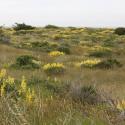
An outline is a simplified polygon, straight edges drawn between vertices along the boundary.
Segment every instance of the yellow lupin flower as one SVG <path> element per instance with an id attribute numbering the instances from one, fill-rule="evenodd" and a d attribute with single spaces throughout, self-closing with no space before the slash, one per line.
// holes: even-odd
<path id="1" fill-rule="evenodd" d="M 26 92 L 27 88 L 27 84 L 24 76 L 22 77 L 21 88 L 22 92 Z"/>
<path id="2" fill-rule="evenodd" d="M 123 101 L 118 101 L 117 106 L 116 104 L 116 108 L 122 111 L 123 110 L 125 110 L 125 100 L 121 100 Z"/>
<path id="3" fill-rule="evenodd" d="M 4 69 L 0 71 L 0 96 L 4 96 L 12 92 L 12 93 L 16 91 L 14 90 L 18 91 L 19 98 L 20 97 L 21 97 L 25 98 L 28 102 L 32 102 L 35 96 L 34 91 L 31 91 L 30 88 L 27 87 L 27 84 L 24 76 L 23 75 L 22 80 L 20 86 L 20 87 L 15 86 L 15 82 L 14 78 L 10 76 L 6 77 L 5 78 L 6 74 L 6 69 L 5 71 Z M 11 89 L 8 91 L 9 90 L 5 88 L 13 88 Z"/>
<path id="4" fill-rule="evenodd" d="M 6 69 L 2 69 L 0 73 L 0 79 L 4 78 L 6 75 Z"/>
<path id="5" fill-rule="evenodd" d="M 60 73 L 64 71 L 65 70 L 65 66 L 61 63 L 49 63 L 45 65 L 44 64 L 43 69 L 44 71 L 50 73 Z"/>
<path id="6" fill-rule="evenodd" d="M 44 65 L 43 69 L 46 70 L 52 68 L 56 68 L 57 67 L 62 68 L 66 67 L 61 63 L 50 63 L 52 64 L 49 63 L 45 65 Z"/>
<path id="7" fill-rule="evenodd" d="M 60 56 L 65 54 L 64 53 L 64 52 L 57 51 L 53 51 L 49 53 L 49 56 L 54 57 Z"/>
<path id="8" fill-rule="evenodd" d="M 3 86 L 1 86 L 1 91 L 0 89 L 1 95 L 1 96 L 5 95 L 5 91 Z"/>
<path id="9" fill-rule="evenodd" d="M 28 103 L 32 103 L 33 100 L 35 95 L 34 92 L 35 91 L 31 91 L 30 87 L 26 93 L 26 100 Z"/>
<path id="10" fill-rule="evenodd" d="M 14 85 L 14 81 L 15 82 L 13 77 L 8 76 L 8 78 L 6 80 L 7 83 L 11 85 Z"/>
<path id="11" fill-rule="evenodd" d="M 1 94 L 1 96 L 4 96 L 6 92 L 5 93 L 5 89 L 6 85 L 4 81 L 3 83 L 0 90 Z"/>
<path id="12" fill-rule="evenodd" d="M 86 60 L 76 64 L 76 66 L 83 66 L 92 68 L 94 66 L 100 63 L 102 61 L 99 59 L 90 59 Z"/>

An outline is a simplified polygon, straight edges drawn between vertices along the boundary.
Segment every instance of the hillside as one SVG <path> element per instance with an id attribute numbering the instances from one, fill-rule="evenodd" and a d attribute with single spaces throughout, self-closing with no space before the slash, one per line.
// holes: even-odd
<path id="1" fill-rule="evenodd" d="M 115 33 L 115 29 L 101 28 L 87 28 L 65 27 L 47 26 L 45 27 L 39 27 L 28 30 L 15 30 L 12 28 L 1 28 L 0 33 L 0 70 L 1 68 L 0 77 L 0 91 L 1 95 L 0 100 L 0 124 L 3 125 L 77 125 L 125 125 L 125 90 L 124 92 L 125 85 L 124 80 L 125 82 L 125 35 L 117 34 Z"/>

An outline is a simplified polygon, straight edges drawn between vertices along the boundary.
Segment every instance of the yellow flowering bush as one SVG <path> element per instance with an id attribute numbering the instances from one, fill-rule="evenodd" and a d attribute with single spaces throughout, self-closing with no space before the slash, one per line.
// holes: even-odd
<path id="1" fill-rule="evenodd" d="M 97 46 L 95 46 L 91 48 L 90 51 L 90 56 L 99 57 L 106 57 L 104 56 L 108 57 L 106 56 L 111 56 L 112 52 L 113 52 L 111 48 L 107 47 Z"/>
<path id="2" fill-rule="evenodd" d="M 18 92 L 20 96 L 22 96 L 28 103 L 32 103 L 35 97 L 35 93 L 33 89 L 32 91 L 27 85 L 27 83 L 25 78 L 23 75 L 22 79 Z"/>
<path id="3" fill-rule="evenodd" d="M 22 98 L 29 102 L 30 103 L 32 102 L 35 96 L 34 91 L 30 89 L 27 85 L 27 83 L 24 76 L 22 79 L 21 84 L 18 85 L 20 86 L 17 86 L 14 78 L 10 76 L 7 76 L 7 74 L 5 69 L 2 69 L 0 72 L 0 96 L 2 96 L 13 95 L 10 97 L 14 97 L 15 99 Z"/>
<path id="4" fill-rule="evenodd" d="M 93 68 L 94 67 L 102 61 L 99 59 L 88 59 L 86 60 L 85 60 L 79 63 L 77 63 L 77 66 L 84 67 Z"/>
<path id="5" fill-rule="evenodd" d="M 117 109 L 121 111 L 125 111 L 125 100 L 121 100 L 123 101 L 118 101 L 116 107 Z"/>
<path id="6" fill-rule="evenodd" d="M 64 52 L 57 51 L 53 51 L 49 53 L 50 58 L 51 57 L 55 57 L 59 56 L 64 55 Z"/>
<path id="7" fill-rule="evenodd" d="M 14 78 L 9 76 L 7 78 L 6 74 L 7 74 L 5 69 L 2 69 L 0 72 L 0 95 L 2 96 L 8 93 L 10 93 L 14 92 L 15 88 L 15 82 Z"/>
<path id="8" fill-rule="evenodd" d="M 54 74 L 63 73 L 65 71 L 65 67 L 64 64 L 60 63 L 49 63 L 45 65 L 44 64 L 43 69 L 44 71 L 49 74 Z"/>

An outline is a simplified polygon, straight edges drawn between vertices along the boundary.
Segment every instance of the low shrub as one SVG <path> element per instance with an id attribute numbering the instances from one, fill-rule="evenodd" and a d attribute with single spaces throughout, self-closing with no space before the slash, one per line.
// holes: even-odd
<path id="1" fill-rule="evenodd" d="M 16 63 L 12 65 L 12 67 L 19 68 L 27 69 L 30 68 L 39 68 L 40 66 L 40 61 L 38 61 L 35 57 L 28 55 L 21 55 L 23 56 L 19 56 L 16 60 Z"/>
<path id="2" fill-rule="evenodd" d="M 74 64 L 78 67 L 82 67 L 80 68 L 84 67 L 89 68 L 100 68 L 101 69 L 102 68 L 109 69 L 117 67 L 121 67 L 122 65 L 120 62 L 115 59 L 108 59 L 104 60 L 96 59 L 87 59 L 89 60 L 85 60 L 79 63 Z"/>
<path id="3" fill-rule="evenodd" d="M 118 100 L 116 106 L 117 109 L 121 111 L 125 111 L 125 100 Z"/>
<path id="4" fill-rule="evenodd" d="M 32 47 L 44 47 L 49 46 L 49 43 L 47 42 L 33 42 L 31 43 Z"/>
<path id="5" fill-rule="evenodd" d="M 53 25 L 48 25 L 46 26 L 45 27 L 45 28 L 50 29 L 58 29 L 60 27 Z"/>
<path id="6" fill-rule="evenodd" d="M 31 43 L 32 49 L 36 49 L 40 51 L 47 52 L 55 51 L 58 47 L 58 44 L 54 43 L 50 43 L 46 41 L 42 42 L 33 42 Z"/>
<path id="7" fill-rule="evenodd" d="M 83 67 L 89 68 L 93 68 L 102 61 L 99 59 L 87 59 L 89 60 L 85 60 L 77 64 L 79 66 L 82 68 Z"/>
<path id="8" fill-rule="evenodd" d="M 116 28 L 114 32 L 116 33 L 114 34 L 121 35 L 125 35 L 125 28 L 121 27 L 117 28 Z"/>
<path id="9" fill-rule="evenodd" d="M 111 56 L 111 52 L 105 51 L 97 51 L 90 53 L 89 57 L 90 56 L 97 57 L 104 57 L 109 56 L 107 57 Z"/>
<path id="10" fill-rule="evenodd" d="M 64 72 L 65 70 L 65 66 L 61 63 L 49 63 L 45 65 L 44 64 L 43 69 L 46 73 L 51 75 L 56 74 L 60 74 Z"/>
<path id="11" fill-rule="evenodd" d="M 49 53 L 49 56 L 52 57 L 57 57 L 65 54 L 64 53 L 64 52 L 57 51 L 53 51 Z"/>
<path id="12" fill-rule="evenodd" d="M 13 28 L 15 31 L 24 30 L 31 30 L 36 28 L 29 25 L 24 24 L 26 23 L 18 24 L 20 23 L 15 23 L 15 26 L 14 24 Z"/>
<path id="13" fill-rule="evenodd" d="M 44 87 L 50 91 L 54 94 L 58 94 L 58 96 L 63 96 L 64 98 L 64 94 L 65 94 L 69 91 L 70 87 L 70 85 L 69 84 L 64 82 L 63 84 L 62 81 L 61 81 L 55 77 L 56 78 L 48 78 L 42 82 L 44 82 Z"/>
<path id="14" fill-rule="evenodd" d="M 96 67 L 101 68 L 110 69 L 116 67 L 121 67 L 122 65 L 120 62 L 115 59 L 108 59 L 103 61 L 102 61 L 96 65 Z"/>
<path id="15" fill-rule="evenodd" d="M 86 103 L 89 104 L 96 104 L 100 102 L 101 102 L 100 96 L 99 95 L 96 89 L 92 86 L 78 86 L 76 87 L 75 85 L 73 88 L 72 86 L 71 92 L 71 96 L 73 100 L 73 101 L 78 102 L 80 102 L 86 104 Z"/>
<path id="16" fill-rule="evenodd" d="M 57 50 L 61 52 L 63 52 L 67 54 L 70 54 L 70 48 L 67 46 L 60 45 L 62 46 L 58 47 L 58 49 Z"/>
<path id="17" fill-rule="evenodd" d="M 90 50 L 90 52 L 89 56 L 100 57 L 107 57 L 108 55 L 108 57 L 112 55 L 112 49 L 108 48 L 109 47 L 96 46 L 94 47 Z"/>

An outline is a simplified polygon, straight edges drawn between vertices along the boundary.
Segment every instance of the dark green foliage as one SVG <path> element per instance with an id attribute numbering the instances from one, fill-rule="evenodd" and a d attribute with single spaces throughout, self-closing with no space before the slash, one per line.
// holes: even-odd
<path id="1" fill-rule="evenodd" d="M 36 28 L 29 25 L 24 24 L 26 23 L 18 24 L 20 23 L 15 23 L 15 26 L 12 28 L 16 31 L 23 30 L 31 30 Z"/>
<path id="2" fill-rule="evenodd" d="M 45 28 L 50 29 L 56 29 L 60 27 L 53 25 L 48 25 L 46 26 L 45 27 Z"/>
<path id="3" fill-rule="evenodd" d="M 58 48 L 58 51 L 63 52 L 67 54 L 70 54 L 70 50 L 68 46 L 62 45 Z"/>
<path id="4" fill-rule="evenodd" d="M 84 86 L 80 87 L 82 86 L 77 87 L 79 86 L 75 87 L 77 86 L 73 87 L 71 91 L 71 95 L 72 99 L 76 102 L 80 102 L 86 104 L 84 103 L 91 104 L 95 104 L 99 102 L 101 102 L 99 94 L 98 94 L 96 89 L 92 86 Z"/>
<path id="5" fill-rule="evenodd" d="M 105 60 L 96 65 L 97 66 L 95 67 L 108 69 L 116 67 L 121 67 L 122 65 L 120 62 L 115 59 L 107 59 L 109 60 Z"/>
<path id="6" fill-rule="evenodd" d="M 30 61 L 35 58 L 33 57 L 28 55 L 24 55 L 19 57 L 16 59 L 17 64 L 21 66 L 26 65 L 27 65 L 32 62 Z"/>
<path id="7" fill-rule="evenodd" d="M 16 63 L 12 65 L 12 67 L 19 68 L 27 69 L 32 68 L 39 68 L 39 64 L 33 62 L 34 59 L 37 63 L 38 60 L 34 57 L 29 55 L 21 55 L 23 56 L 19 56 L 16 60 Z"/>
<path id="8" fill-rule="evenodd" d="M 49 80 L 45 80 L 44 83 L 44 87 L 55 94 L 58 94 L 58 96 L 62 96 L 60 95 L 65 96 L 63 94 L 67 93 L 69 91 L 70 87 L 71 86 L 67 83 L 62 83 L 61 81 L 54 79 L 47 79 Z"/>
<path id="9" fill-rule="evenodd" d="M 40 84 L 44 82 L 42 81 L 45 79 L 38 77 L 40 76 L 31 75 L 30 79 L 28 81 L 29 84 L 27 85 L 31 86 L 35 86 Z"/>
<path id="10" fill-rule="evenodd" d="M 31 43 L 32 47 L 44 47 L 49 46 L 49 43 L 47 42 L 33 42 Z"/>
<path id="11" fill-rule="evenodd" d="M 99 51 L 95 51 L 90 53 L 89 56 L 98 57 L 108 57 L 112 55 L 112 52 L 107 50 L 105 51 L 101 50 Z"/>
<path id="12" fill-rule="evenodd" d="M 53 51 L 57 49 L 58 45 L 56 44 L 50 44 L 49 42 L 45 41 L 43 42 L 32 42 L 31 44 L 33 49 L 36 49 L 40 51 L 47 52 Z"/>
<path id="13" fill-rule="evenodd" d="M 115 29 L 115 34 L 120 35 L 125 35 L 125 28 L 121 27 Z"/>

